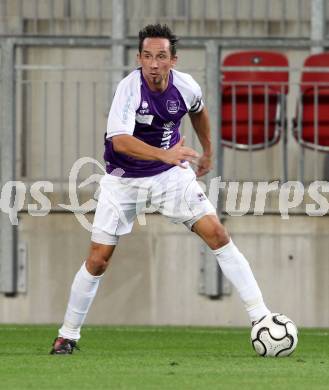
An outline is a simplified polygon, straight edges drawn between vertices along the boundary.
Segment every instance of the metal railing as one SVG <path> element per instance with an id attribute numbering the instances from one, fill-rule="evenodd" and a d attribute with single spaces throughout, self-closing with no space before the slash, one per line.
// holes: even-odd
<path id="1" fill-rule="evenodd" d="M 115 70 L 110 68 L 98 69 L 58 66 L 16 65 L 16 109 L 17 155 L 16 176 L 29 186 L 39 180 L 49 180 L 53 182 L 60 202 L 64 203 L 68 193 L 68 179 L 70 171 L 75 161 L 82 157 L 91 157 L 103 164 L 103 136 L 106 130 L 107 115 L 111 99 L 110 73 Z M 303 101 L 300 97 L 300 82 L 291 82 L 279 84 L 280 94 L 271 92 L 271 82 L 259 89 L 260 83 L 249 83 L 243 86 L 243 94 L 239 88 L 241 84 L 230 83 L 231 93 L 227 101 L 222 101 L 221 117 L 216 120 L 221 121 L 223 164 L 220 168 L 222 179 L 239 182 L 248 181 L 256 182 L 261 180 L 285 182 L 287 180 L 300 180 L 306 183 L 315 180 L 327 180 L 326 155 L 320 152 L 321 144 L 317 145 L 320 117 L 316 114 L 311 119 L 314 129 L 314 149 L 305 150 L 301 141 Z M 187 118 L 183 123 L 182 132 L 187 138 L 186 143 L 200 151 L 200 146 Z M 179 69 L 191 73 L 202 85 L 205 97 L 212 86 L 206 85 L 206 69 Z M 313 86 L 315 93 L 313 97 L 313 111 L 318 114 L 321 101 L 317 97 L 317 87 Z M 80 182 L 95 172 L 95 166 L 87 168 L 81 173 Z M 229 103 L 229 115 L 223 124 L 223 111 Z M 292 68 L 290 72 L 301 72 L 300 68 Z M 285 91 L 289 85 L 290 90 L 287 98 Z M 126 68 L 130 70 L 134 67 L 130 66 Z M 223 71 L 232 69 L 221 68 Z"/>
<path id="2" fill-rule="evenodd" d="M 291 81 L 287 83 L 235 82 L 223 82 L 221 88 L 225 97 L 225 91 L 229 88 L 229 94 L 226 99 L 222 97 L 222 144 L 230 148 L 224 150 L 228 160 L 223 174 L 237 181 L 258 179 L 253 175 L 258 166 L 264 167 L 260 160 L 254 164 L 257 154 L 253 151 L 269 149 L 266 153 L 271 153 L 273 145 L 280 141 L 283 145 L 283 156 L 271 156 L 267 163 L 272 167 L 275 160 L 277 167 L 281 166 L 283 174 L 278 174 L 277 179 L 283 181 L 297 179 L 305 183 L 316 180 L 328 180 L 327 155 L 329 151 L 329 132 L 328 128 L 329 118 L 327 111 L 329 100 L 329 86 L 327 81 L 319 81 L 318 76 L 316 81 Z M 312 67 L 294 68 L 277 68 L 278 73 L 285 70 L 298 77 L 309 73 L 326 75 L 329 71 L 327 67 Z M 229 71 L 252 70 L 252 68 L 222 67 L 222 72 Z M 276 71 L 275 69 L 265 68 L 263 71 Z M 240 171 L 246 167 L 247 176 Z M 268 167 L 267 173 L 273 171 Z M 268 175 L 263 179 L 271 179 Z M 299 162 L 296 167 L 295 161 Z M 257 72 L 262 71 L 260 67 Z"/>
<path id="3" fill-rule="evenodd" d="M 103 49 L 108 57 L 110 40 L 99 37 L 90 38 L 80 37 L 1 37 L 0 95 L 1 105 L 1 186 L 13 179 L 21 180 L 26 186 L 28 195 L 35 180 L 45 179 L 54 183 L 51 205 L 51 210 L 56 211 L 60 203 L 67 204 L 68 182 L 69 169 L 73 160 L 80 156 L 96 157 L 102 163 L 103 135 L 112 94 L 113 72 L 129 70 L 135 66 L 117 68 L 96 57 L 92 49 Z M 211 119 L 214 145 L 218 146 L 215 161 L 215 174 L 222 173 L 224 180 L 249 181 L 253 184 L 260 180 L 283 180 L 282 157 L 283 141 L 262 151 L 247 152 L 236 149 L 220 148 L 220 71 L 220 49 L 217 40 L 201 39 L 186 42 L 189 50 L 202 50 L 197 59 L 205 57 L 200 68 L 180 68 L 192 74 L 202 86 Z M 287 121 L 288 179 L 297 180 L 299 162 L 310 157 L 312 165 L 306 164 L 305 181 L 326 178 L 322 166 L 327 156 L 317 151 L 302 149 L 292 136 L 292 120 L 296 115 L 300 83 L 292 81 L 287 99 Z M 1 252 L 3 277 L 0 283 L 1 291 L 15 292 L 14 280 L 15 270 L 11 260 L 15 254 L 16 227 L 11 226 L 8 215 L 1 214 Z M 183 126 L 183 132 L 188 135 L 187 144 L 197 147 L 198 143 L 187 119 Z M 80 204 L 94 196 L 95 185 L 84 186 Z M 276 203 L 279 195 L 274 192 L 273 202 L 266 204 L 265 212 L 279 212 Z M 88 167 L 81 174 L 78 184 L 82 184 L 89 175 L 95 173 L 95 167 Z M 79 49 L 79 63 L 71 57 L 65 62 L 64 47 L 71 56 L 75 47 Z M 226 40 L 225 47 L 230 49 L 243 46 L 241 42 Z M 309 49 L 311 44 L 297 39 L 295 48 Z M 260 41 L 248 41 L 249 48 L 257 46 Z M 277 40 L 274 47 L 280 50 L 283 40 Z M 35 199 L 29 198 L 24 205 L 25 211 L 28 203 L 35 204 Z M 301 73 L 300 67 L 289 71 Z M 268 41 L 262 41 L 260 46 L 264 48 Z M 268 104 L 264 98 L 265 113 Z M 248 128 L 254 127 L 249 119 Z M 284 41 L 287 48 L 291 42 Z M 315 162 L 318 166 L 317 172 L 314 167 Z M 186 63 L 195 65 L 195 61 Z M 40 51 L 34 49 L 42 47 Z"/>
<path id="4" fill-rule="evenodd" d="M 86 66 L 81 67 L 58 65 L 30 65 L 22 64 L 15 67 L 16 74 L 15 79 L 15 118 L 17 139 L 16 144 L 17 155 L 16 164 L 16 179 L 24 182 L 29 195 L 31 186 L 38 181 L 51 181 L 54 186 L 54 192 L 48 196 L 53 199 L 52 204 L 52 210 L 64 210 L 57 205 L 61 203 L 67 203 L 69 190 L 69 176 L 73 166 L 79 159 L 84 157 L 91 158 L 103 165 L 104 141 L 108 113 L 112 97 L 111 73 L 117 70 L 113 68 L 94 68 Z M 186 142 L 196 149 L 200 149 L 195 133 L 191 131 L 190 123 L 184 121 L 181 131 L 186 137 Z M 97 173 L 102 174 L 96 164 L 91 164 L 80 171 L 77 186 L 93 174 Z M 181 69 L 192 73 L 204 87 L 205 69 Z M 88 196 L 95 192 L 96 186 L 92 185 L 80 191 Z M 28 195 L 23 206 L 25 210 L 31 199 Z M 134 69 L 134 65 L 125 67 L 126 72 Z"/>
<path id="5" fill-rule="evenodd" d="M 212 141 L 217 146 L 214 172 L 230 179 L 257 181 L 257 177 L 271 179 L 282 178 L 282 167 L 277 171 L 278 161 L 282 162 L 283 141 L 262 151 L 245 152 L 220 146 L 220 51 L 226 49 L 257 48 L 320 50 L 329 45 L 324 22 L 329 19 L 324 0 L 207 0 L 197 2 L 193 0 L 105 0 L 0 0 L 0 107 L 1 142 L 0 146 L 1 186 L 5 197 L 4 185 L 18 179 L 20 189 L 25 186 L 30 197 L 25 203 L 33 203 L 29 211 L 37 212 L 39 205 L 30 196 L 35 180 L 44 179 L 53 182 L 53 193 L 47 195 L 51 200 L 51 210 L 58 210 L 60 202 L 67 205 L 68 175 L 72 161 L 80 156 L 94 157 L 101 162 L 103 149 L 102 143 L 112 91 L 127 69 L 126 55 L 131 48 L 136 48 L 136 35 L 144 24 L 158 22 L 167 23 L 179 37 L 183 37 L 180 46 L 194 50 L 201 50 L 204 57 L 201 68 L 196 70 L 199 53 L 189 62 L 194 69 L 189 70 L 202 85 L 213 128 Z M 8 213 L 0 214 L 0 290 L 9 294 L 17 292 L 18 255 L 16 250 L 18 241 L 17 228 L 10 219 L 17 214 L 16 204 L 18 189 L 8 186 Z M 311 152 L 315 163 L 321 153 L 298 148 L 296 140 L 292 138 L 290 120 L 294 116 L 298 90 L 297 84 L 293 95 L 293 86 L 287 100 L 289 177 L 295 178 L 299 161 L 303 161 Z M 219 295 L 218 266 L 211 253 L 205 251 L 203 256 L 205 284 L 203 293 L 213 296 Z M 96 186 L 93 182 L 84 180 L 97 172 L 98 167 L 86 166 L 77 179 L 77 184 L 82 186 L 80 205 L 89 205 Z M 188 137 L 187 143 L 196 148 L 198 144 L 187 120 L 182 129 Z M 86 49 L 79 62 L 69 61 L 75 48 Z M 103 61 L 93 55 L 96 48 L 104 50 L 111 59 Z M 65 61 L 63 48 L 69 48 L 69 60 Z M 266 205 L 266 213 L 276 209 L 272 203 Z M 231 178 L 230 169 L 235 163 L 236 167 Z M 241 198 L 243 194 L 237 188 L 236 195 Z M 322 170 L 313 171 L 319 178 Z M 241 169 L 247 169 L 246 175 L 241 175 Z M 6 209 L 2 196 L 2 212 Z M 33 49 L 43 47 L 39 54 Z M 82 70 L 81 63 L 89 65 Z M 249 129 L 254 124 L 248 120 Z M 279 197 L 274 193 L 274 203 Z M 54 57 L 59 66 L 54 66 Z"/>

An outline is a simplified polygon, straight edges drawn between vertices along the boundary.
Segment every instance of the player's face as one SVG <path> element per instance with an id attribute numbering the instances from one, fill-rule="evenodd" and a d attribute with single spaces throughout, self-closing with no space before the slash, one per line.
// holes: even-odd
<path id="1" fill-rule="evenodd" d="M 174 66 L 177 60 L 177 56 L 172 56 L 170 52 L 170 43 L 168 39 L 164 38 L 146 38 L 143 42 L 142 52 L 138 55 L 138 59 L 141 66 L 144 78 L 145 78 L 150 89 L 156 91 L 162 91 L 167 88 L 170 69 Z"/>

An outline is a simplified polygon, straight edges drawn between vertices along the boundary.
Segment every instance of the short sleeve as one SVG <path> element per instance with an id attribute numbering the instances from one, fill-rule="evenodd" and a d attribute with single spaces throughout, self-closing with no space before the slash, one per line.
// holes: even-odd
<path id="1" fill-rule="evenodd" d="M 173 82 L 174 84 L 181 94 L 187 107 L 187 111 L 193 113 L 197 113 L 201 112 L 204 106 L 201 88 L 191 75 L 179 71 L 173 70 Z"/>
<path id="2" fill-rule="evenodd" d="M 134 131 L 136 111 L 138 109 L 140 102 L 140 81 L 139 74 L 135 71 L 120 82 L 115 93 L 110 110 L 107 123 L 107 133 L 106 138 L 110 138 L 115 135 L 124 134 L 132 135 Z"/>

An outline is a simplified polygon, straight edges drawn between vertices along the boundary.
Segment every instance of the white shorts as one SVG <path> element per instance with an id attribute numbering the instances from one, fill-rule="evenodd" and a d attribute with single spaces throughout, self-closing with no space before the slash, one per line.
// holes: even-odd
<path id="1" fill-rule="evenodd" d="M 189 167 L 185 169 L 177 166 L 155 176 L 139 178 L 123 178 L 108 174 L 104 175 L 100 182 L 100 193 L 94 219 L 92 231 L 92 241 L 98 243 L 109 245 L 116 245 L 119 236 L 130 233 L 137 216 L 144 213 L 158 212 L 165 216 L 173 223 L 183 223 L 187 228 L 191 229 L 194 223 L 205 215 L 216 214 L 215 209 L 196 180 L 195 172 Z"/>

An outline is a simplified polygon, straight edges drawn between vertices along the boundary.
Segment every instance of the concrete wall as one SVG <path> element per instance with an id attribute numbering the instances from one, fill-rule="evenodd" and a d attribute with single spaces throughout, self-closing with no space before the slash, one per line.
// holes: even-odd
<path id="1" fill-rule="evenodd" d="M 200 250 L 200 240 L 182 226 L 169 223 L 162 216 L 152 215 L 147 217 L 147 226 L 141 226 L 136 223 L 132 234 L 122 238 L 114 255 L 110 269 L 103 278 L 100 289 L 87 319 L 88 324 L 142 324 L 219 325 L 248 325 L 248 318 L 235 292 L 218 300 L 211 300 L 198 294 Z M 288 221 L 272 216 L 255 217 L 246 216 L 242 217 L 231 217 L 225 222 L 236 243 L 249 260 L 261 287 L 266 301 L 272 311 L 282 312 L 290 316 L 301 326 L 329 326 L 329 266 L 327 255 L 329 248 L 328 217 L 291 217 Z M 58 323 L 62 321 L 72 280 L 88 251 L 89 233 L 80 226 L 72 214 L 54 214 L 40 218 L 22 214 L 19 227 L 20 241 L 26 242 L 28 249 L 28 275 L 27 292 L 14 298 L 0 296 L 0 321 L 4 323 Z"/>
<path id="2" fill-rule="evenodd" d="M 227 0 L 220 1 L 216 0 L 198 1 L 172 0 L 165 2 L 161 0 L 126 0 L 127 20 L 127 30 L 129 35 L 136 35 L 142 25 L 156 21 L 169 23 L 180 35 L 206 36 L 217 35 L 230 37 L 235 36 L 252 36 L 256 37 L 271 36 L 307 36 L 310 30 L 309 25 L 311 0 L 304 1 L 296 0 L 284 1 L 244 0 L 239 2 Z M 111 1 L 90 0 L 86 1 L 46 0 L 36 2 L 32 0 L 24 0 L 21 8 L 18 1 L 3 0 L 4 6 L 0 8 L 3 20 L 3 26 L 0 22 L 0 32 L 11 33 L 50 34 L 83 35 L 111 35 L 111 24 L 113 16 Z"/>

